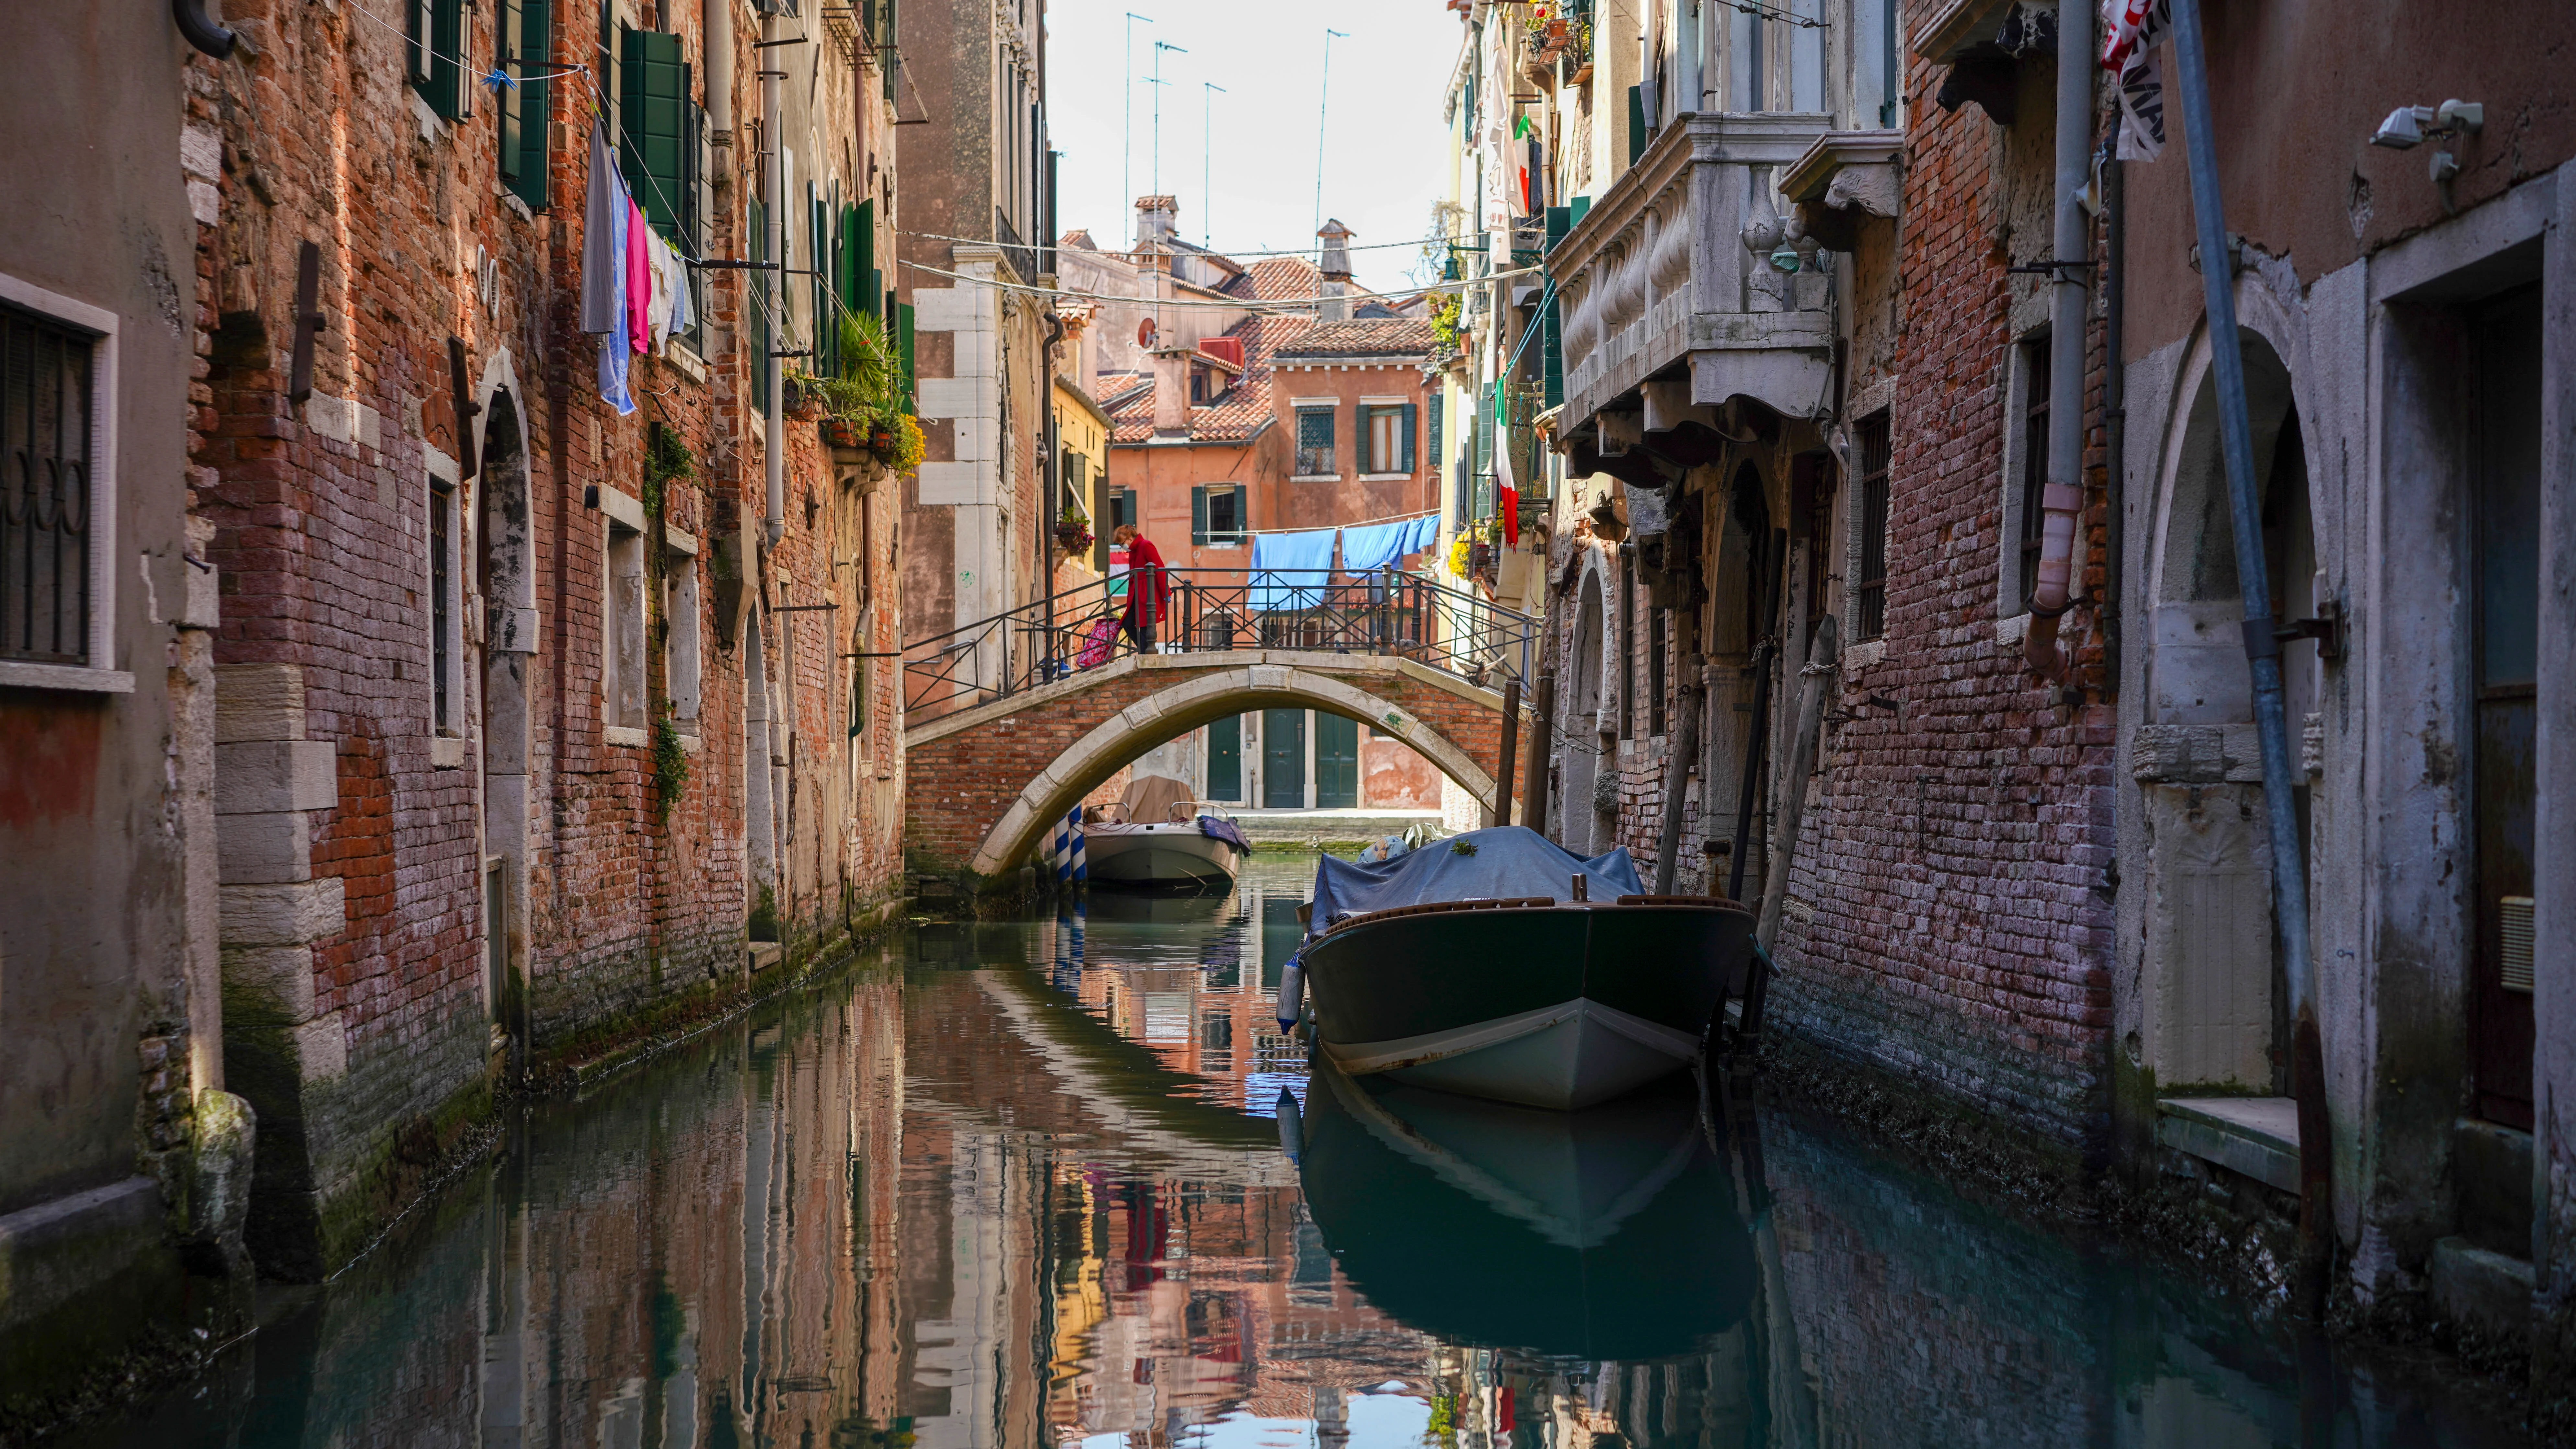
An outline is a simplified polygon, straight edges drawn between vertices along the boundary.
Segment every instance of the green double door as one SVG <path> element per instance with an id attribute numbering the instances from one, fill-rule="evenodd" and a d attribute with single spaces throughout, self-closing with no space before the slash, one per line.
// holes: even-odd
<path id="1" fill-rule="evenodd" d="M 1229 716 L 1210 723 L 1207 730 L 1207 799 L 1233 803 L 1242 799 L 1242 732 L 1240 716 Z"/>
<path id="2" fill-rule="evenodd" d="M 1292 809 L 1306 807 L 1308 711 L 1298 710 L 1265 710 L 1262 715 L 1263 807 Z M 1319 808 L 1354 808 L 1359 801 L 1359 746 L 1357 722 L 1344 717 L 1317 713 L 1310 715 L 1314 723 L 1314 805 Z"/>

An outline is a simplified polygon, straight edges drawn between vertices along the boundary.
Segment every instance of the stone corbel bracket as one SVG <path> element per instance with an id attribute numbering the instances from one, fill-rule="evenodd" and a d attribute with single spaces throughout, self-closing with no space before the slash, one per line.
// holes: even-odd
<path id="1" fill-rule="evenodd" d="M 1868 218 L 1894 219 L 1900 205 L 1900 160 L 1905 139 L 1902 130 L 1873 130 L 1825 132 L 1781 174 L 1781 193 L 1797 206 L 1801 222 L 1820 245 L 1835 251 L 1851 251 L 1859 225 Z"/>

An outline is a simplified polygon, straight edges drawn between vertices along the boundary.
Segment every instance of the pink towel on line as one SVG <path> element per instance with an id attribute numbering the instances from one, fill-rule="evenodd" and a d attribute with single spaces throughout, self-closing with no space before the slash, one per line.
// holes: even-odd
<path id="1" fill-rule="evenodd" d="M 648 244 L 648 225 L 641 210 L 630 197 L 628 201 L 629 215 L 625 264 L 627 281 L 625 298 L 631 351 L 639 355 L 650 351 L 650 302 L 652 294 L 651 267 Z"/>

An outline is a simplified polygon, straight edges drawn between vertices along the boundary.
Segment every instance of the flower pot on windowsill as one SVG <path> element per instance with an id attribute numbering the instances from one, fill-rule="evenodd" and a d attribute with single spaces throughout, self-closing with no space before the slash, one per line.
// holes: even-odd
<path id="1" fill-rule="evenodd" d="M 1492 564 L 1492 545 L 1484 542 L 1475 542 L 1470 544 L 1468 552 L 1468 564 L 1470 573 L 1480 573 L 1490 568 Z"/>
<path id="2" fill-rule="evenodd" d="M 882 460 L 891 462 L 896 452 L 896 437 L 892 428 L 881 424 L 872 428 L 868 435 L 866 446 Z"/>
<path id="3" fill-rule="evenodd" d="M 853 420 L 837 416 L 827 416 L 821 422 L 820 429 L 825 445 L 835 448 L 853 450 L 868 446 L 867 437 Z"/>
<path id="4" fill-rule="evenodd" d="M 783 414 L 798 421 L 812 420 L 819 410 L 818 401 L 809 389 L 798 380 L 792 377 L 784 379 L 781 401 Z"/>

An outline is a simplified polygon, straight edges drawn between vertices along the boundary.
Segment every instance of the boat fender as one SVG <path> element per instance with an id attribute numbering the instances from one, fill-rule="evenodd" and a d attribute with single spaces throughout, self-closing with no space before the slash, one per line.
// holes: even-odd
<path id="1" fill-rule="evenodd" d="M 1302 1017 L 1304 974 L 1301 956 L 1291 956 L 1283 968 L 1276 1005 L 1276 1018 L 1283 1033 L 1292 1032 Z"/>
<path id="2" fill-rule="evenodd" d="M 1292 1163 L 1302 1162 L 1302 1114 L 1297 1098 L 1286 1088 L 1281 1089 L 1275 1109 L 1281 1148 Z"/>

